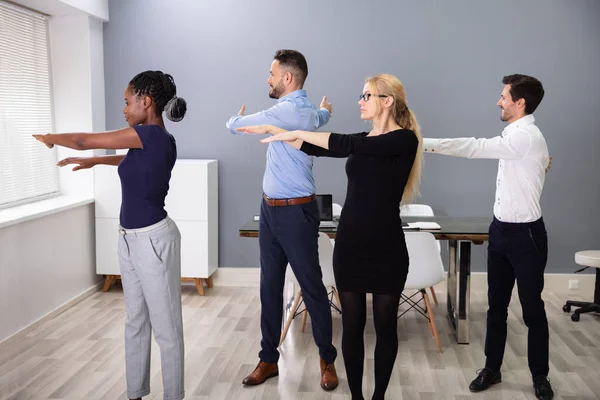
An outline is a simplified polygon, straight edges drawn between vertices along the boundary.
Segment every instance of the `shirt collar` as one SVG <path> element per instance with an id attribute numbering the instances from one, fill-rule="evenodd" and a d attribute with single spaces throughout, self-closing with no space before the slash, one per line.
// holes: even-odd
<path id="1" fill-rule="evenodd" d="M 528 125 L 534 124 L 535 120 L 534 116 L 531 114 L 529 114 L 513 122 L 504 128 L 502 135 L 505 135 L 512 131 Z"/>
<path id="2" fill-rule="evenodd" d="M 306 90 L 302 89 L 300 89 L 289 93 L 286 95 L 278 99 L 278 103 L 284 101 L 284 100 L 289 99 L 301 97 L 307 97 L 307 95 Z"/>

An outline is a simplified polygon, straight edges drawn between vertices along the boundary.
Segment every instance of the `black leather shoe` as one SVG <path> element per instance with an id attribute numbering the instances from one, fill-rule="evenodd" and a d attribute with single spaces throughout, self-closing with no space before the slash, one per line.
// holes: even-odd
<path id="1" fill-rule="evenodd" d="M 477 378 L 472 381 L 469 387 L 471 392 L 479 392 L 488 389 L 491 385 L 496 384 L 501 382 L 501 371 L 493 372 L 488 368 L 484 368 L 476 372 L 478 373 Z"/>
<path id="2" fill-rule="evenodd" d="M 533 379 L 534 384 L 533 384 L 535 391 L 536 398 L 542 400 L 552 400 L 554 395 L 550 382 L 546 376 L 539 376 Z"/>

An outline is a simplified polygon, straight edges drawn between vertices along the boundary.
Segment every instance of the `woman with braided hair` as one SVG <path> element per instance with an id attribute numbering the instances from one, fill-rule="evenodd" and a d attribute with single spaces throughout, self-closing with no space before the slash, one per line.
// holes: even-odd
<path id="1" fill-rule="evenodd" d="M 101 164 L 118 166 L 122 190 L 118 250 L 126 311 L 125 343 L 127 394 L 130 399 L 140 399 L 150 393 L 150 367 L 152 330 L 160 349 L 164 391 L 164 399 L 177 400 L 184 398 L 184 350 L 181 301 L 180 233 L 176 225 L 168 216 L 164 206 L 172 170 L 177 157 L 175 138 L 165 128 L 162 112 L 172 121 L 180 121 L 184 116 L 187 108 L 185 100 L 176 96 L 176 87 L 172 76 L 159 71 L 145 71 L 135 76 L 129 83 L 124 93 L 125 105 L 123 113 L 130 127 L 96 134 L 76 133 L 33 135 L 51 149 L 55 144 L 78 150 L 97 149 L 129 149 L 126 155 L 99 156 L 83 158 L 67 158 L 59 162 L 59 166 L 75 164 L 73 170 L 86 169 Z"/>

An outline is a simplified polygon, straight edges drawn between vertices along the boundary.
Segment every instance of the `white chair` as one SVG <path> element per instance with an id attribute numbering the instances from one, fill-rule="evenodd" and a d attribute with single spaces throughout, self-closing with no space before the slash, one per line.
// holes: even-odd
<path id="1" fill-rule="evenodd" d="M 332 212 L 334 219 L 339 219 L 340 216 L 342 211 L 342 206 L 336 203 L 333 203 Z"/>
<path id="2" fill-rule="evenodd" d="M 563 307 L 563 311 L 568 313 L 571 312 L 571 306 L 578 307 L 571 316 L 572 321 L 576 322 L 580 320 L 580 314 L 592 312 L 600 313 L 600 250 L 589 250 L 585 251 L 580 251 L 575 254 L 575 263 L 585 267 L 577 272 L 590 267 L 596 268 L 596 273 L 594 294 L 594 298 L 593 302 L 585 302 L 568 300 Z"/>
<path id="3" fill-rule="evenodd" d="M 326 233 L 320 232 L 318 240 L 319 256 L 319 261 L 323 275 L 322 279 L 328 294 L 330 304 L 333 309 L 341 313 L 341 305 L 338 293 L 335 287 L 335 283 L 332 260 L 333 258 L 333 245 Z M 280 346 L 286 336 L 292 321 L 298 315 L 302 314 L 302 318 L 301 331 L 304 332 L 308 314 L 306 308 L 298 311 L 303 302 L 302 295 L 302 291 L 299 289 L 289 310 L 289 313 L 282 331 L 280 342 Z M 293 274 L 289 264 L 288 266 L 288 272 Z M 332 301 L 335 298 L 337 305 Z"/>
<path id="4" fill-rule="evenodd" d="M 434 213 L 432 209 L 429 205 L 421 204 L 407 204 L 401 206 L 400 211 L 400 216 L 434 216 Z"/>
<path id="5" fill-rule="evenodd" d="M 335 220 L 339 220 L 342 210 L 342 206 L 336 203 L 333 203 L 332 212 L 334 221 Z M 330 239 L 332 245 L 335 245 L 335 239 Z"/>
<path id="6" fill-rule="evenodd" d="M 421 204 L 409 204 L 401 206 L 400 211 L 400 216 L 409 216 L 414 217 L 425 216 L 429 217 L 434 215 L 433 209 L 429 205 Z M 434 302 L 437 306 L 438 301 L 433 287 L 430 287 L 431 294 Z M 441 251 L 441 247 L 439 241 L 436 241 L 438 252 Z"/>
<path id="7" fill-rule="evenodd" d="M 436 241 L 435 237 L 430 232 L 406 232 L 405 235 L 408 252 L 410 260 L 409 270 L 405 286 L 405 290 L 416 290 L 415 293 L 409 296 L 402 294 L 400 306 L 406 302 L 409 306 L 408 310 L 403 311 L 398 317 L 399 318 L 411 309 L 414 309 L 428 319 L 430 330 L 435 339 L 439 352 L 442 353 L 441 346 L 430 301 L 425 288 L 431 287 L 445 279 L 445 274 L 440 254 L 437 250 Z M 422 297 L 416 301 L 412 299 L 418 295 Z M 419 303 L 424 300 L 425 307 L 422 307 Z"/>

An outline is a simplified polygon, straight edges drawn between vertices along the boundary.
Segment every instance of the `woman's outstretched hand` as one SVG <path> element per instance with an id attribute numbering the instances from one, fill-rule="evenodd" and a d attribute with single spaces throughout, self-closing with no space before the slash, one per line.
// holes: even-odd
<path id="1" fill-rule="evenodd" d="M 281 128 L 271 125 L 255 125 L 251 126 L 248 126 L 237 128 L 236 131 L 244 133 L 257 134 L 279 134 L 287 131 Z"/>
<path id="2" fill-rule="evenodd" d="M 284 141 L 290 143 L 294 142 L 299 139 L 299 131 L 285 131 L 285 132 L 277 134 L 261 140 L 261 143 L 268 143 L 276 141 Z"/>
<path id="3" fill-rule="evenodd" d="M 36 134 L 32 135 L 35 139 L 45 144 L 48 148 L 52 149 L 54 146 L 54 144 L 50 143 L 46 140 L 47 136 L 45 135 Z"/>
<path id="4" fill-rule="evenodd" d="M 68 157 L 58 162 L 56 166 L 62 167 L 71 164 L 76 164 L 76 166 L 71 170 L 75 171 L 83 169 L 88 169 L 96 165 L 92 157 Z"/>

